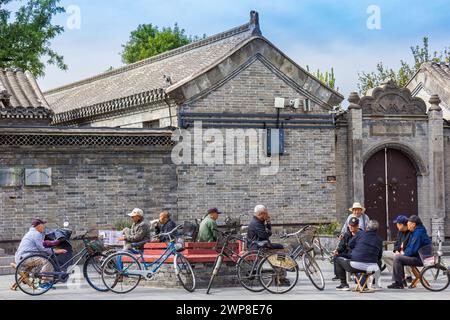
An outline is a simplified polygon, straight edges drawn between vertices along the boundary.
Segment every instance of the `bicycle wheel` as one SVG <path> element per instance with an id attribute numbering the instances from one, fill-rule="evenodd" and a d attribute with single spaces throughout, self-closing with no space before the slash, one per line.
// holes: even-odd
<path id="1" fill-rule="evenodd" d="M 38 296 L 43 294 L 50 290 L 57 281 L 58 280 L 54 273 L 57 272 L 57 267 L 50 257 L 43 255 L 35 254 L 37 255 L 31 255 L 20 262 L 16 269 L 15 278 L 16 283 L 20 290 L 26 294 L 33 296 Z"/>
<path id="2" fill-rule="evenodd" d="M 91 287 L 96 290 L 101 292 L 105 292 L 109 290 L 104 284 L 102 280 L 102 264 L 107 257 L 107 255 L 100 253 L 88 256 L 83 266 L 83 275 L 86 280 Z"/>
<path id="3" fill-rule="evenodd" d="M 442 265 L 436 264 L 436 265 L 425 267 L 421 272 L 421 284 L 428 290 L 436 292 L 445 290 L 449 286 L 450 282 L 450 271 L 446 267 Z"/>
<path id="4" fill-rule="evenodd" d="M 246 289 L 253 292 L 261 292 L 265 290 L 265 289 L 262 285 L 257 272 L 259 263 L 260 263 L 263 257 L 259 253 L 258 251 L 250 251 L 243 256 L 239 259 L 236 266 L 238 278 L 241 285 Z"/>
<path id="5" fill-rule="evenodd" d="M 114 293 L 123 294 L 130 292 L 135 289 L 143 277 L 139 272 L 142 268 L 140 263 L 136 257 L 129 253 L 124 252 L 120 252 L 109 256 L 103 263 L 102 268 L 102 280 L 106 288 Z"/>
<path id="6" fill-rule="evenodd" d="M 277 254 L 273 254 L 263 258 L 258 266 L 257 273 L 259 277 L 261 284 L 265 289 L 274 294 L 281 294 L 286 293 L 293 289 L 297 283 L 299 274 L 298 269 L 298 265 L 296 261 L 288 255 L 279 253 Z"/>
<path id="7" fill-rule="evenodd" d="M 310 280 L 311 282 L 318 290 L 323 291 L 325 287 L 325 281 L 321 270 L 315 259 L 308 254 L 310 253 L 305 253 L 302 259 L 305 272 L 307 276 Z"/>
<path id="8" fill-rule="evenodd" d="M 193 271 L 192 267 L 186 257 L 181 254 L 175 254 L 174 265 L 175 271 L 179 280 L 184 288 L 189 292 L 194 292 L 196 285 L 195 275 Z"/>
<path id="9" fill-rule="evenodd" d="M 218 273 L 221 267 L 223 260 L 223 255 L 220 255 L 216 258 L 213 270 L 208 286 L 206 294 L 209 294 L 215 277 Z"/>

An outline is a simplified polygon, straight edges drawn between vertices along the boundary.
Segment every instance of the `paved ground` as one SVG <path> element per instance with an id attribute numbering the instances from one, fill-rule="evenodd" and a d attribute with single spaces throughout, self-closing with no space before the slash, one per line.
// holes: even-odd
<path id="1" fill-rule="evenodd" d="M 135 300 L 222 300 L 275 300 L 279 299 L 304 300 L 338 300 L 359 299 L 382 300 L 450 300 L 450 287 L 443 292 L 437 293 L 431 292 L 425 289 L 420 285 L 416 289 L 393 290 L 386 289 L 386 286 L 391 283 L 389 274 L 385 271 L 382 276 L 382 289 L 374 293 L 361 294 L 352 292 L 344 292 L 336 291 L 335 288 L 338 283 L 331 281 L 332 275 L 332 266 L 328 263 L 324 262 L 320 262 L 325 277 L 327 281 L 325 290 L 321 292 L 316 289 L 311 285 L 303 272 L 301 272 L 298 285 L 290 292 L 284 295 L 273 295 L 269 293 L 252 293 L 240 288 L 214 289 L 211 295 L 206 295 L 206 289 L 199 289 L 194 293 L 189 293 L 183 290 L 177 289 L 158 289 L 139 287 L 134 291 L 126 295 L 118 295 L 111 293 L 100 293 L 93 290 L 83 281 L 68 285 L 62 285 L 40 297 L 31 297 L 26 295 L 19 291 L 15 292 L 8 289 L 13 280 L 14 276 L 4 276 L 0 277 L 0 300 L 28 300 L 32 299 L 53 300 L 71 299 L 82 300 L 108 300 L 113 299 L 122 300 L 126 299 Z"/>

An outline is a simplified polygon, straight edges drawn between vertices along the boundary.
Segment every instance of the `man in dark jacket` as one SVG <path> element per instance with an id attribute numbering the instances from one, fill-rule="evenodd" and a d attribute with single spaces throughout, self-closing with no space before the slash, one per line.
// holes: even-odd
<path id="1" fill-rule="evenodd" d="M 392 289 L 404 289 L 404 284 L 403 280 L 405 276 L 404 269 L 405 266 L 422 266 L 423 264 L 419 254 L 419 250 L 427 248 L 432 251 L 431 247 L 432 243 L 422 222 L 418 216 L 414 215 L 408 218 L 408 229 L 411 233 L 409 241 L 403 254 L 399 253 L 394 257 L 393 266 L 393 278 L 392 276 L 393 283 L 387 288 Z"/>
<path id="2" fill-rule="evenodd" d="M 255 212 L 254 216 L 250 222 L 248 226 L 247 236 L 248 240 L 248 247 L 251 251 L 257 249 L 257 244 L 254 242 L 267 241 L 267 247 L 271 249 L 284 249 L 283 245 L 271 243 L 270 240 L 272 233 L 271 219 L 269 215 L 266 207 L 262 205 L 259 205 L 255 207 L 254 213 Z"/>
<path id="3" fill-rule="evenodd" d="M 349 220 L 347 232 L 341 235 L 339 243 L 336 250 L 333 253 L 333 260 L 335 277 L 331 280 L 335 281 L 340 280 L 336 273 L 336 261 L 338 257 L 342 257 L 350 259 L 351 255 L 351 250 L 349 246 L 350 240 L 361 230 L 359 227 L 359 218 L 353 217 Z"/>
<path id="4" fill-rule="evenodd" d="M 172 232 L 171 231 L 176 228 L 176 223 L 172 220 L 169 212 L 167 211 L 162 211 L 159 216 L 159 220 L 158 223 L 155 228 L 156 230 L 156 235 Z M 159 235 L 159 242 L 166 242 L 170 241 L 170 240 L 169 236 L 165 235 L 161 235 L 160 237 Z"/>
<path id="5" fill-rule="evenodd" d="M 383 261 L 391 272 L 393 272 L 393 264 L 394 258 L 398 253 L 403 254 L 409 242 L 410 237 L 410 233 L 407 226 L 408 221 L 407 217 L 403 215 L 399 215 L 393 222 L 395 223 L 398 230 L 397 236 L 393 251 L 383 251 Z M 408 280 L 412 280 L 411 275 L 411 270 L 408 266 L 405 271 Z"/>
<path id="6" fill-rule="evenodd" d="M 346 272 L 357 273 L 366 272 L 370 270 L 379 270 L 378 262 L 382 256 L 382 239 L 376 234 L 379 226 L 378 221 L 372 220 L 368 222 L 367 231 L 360 231 L 349 241 L 349 246 L 351 250 L 351 259 L 347 259 L 342 257 L 337 257 L 336 273 L 342 283 L 335 289 L 347 291 L 350 289 L 346 279 Z"/>

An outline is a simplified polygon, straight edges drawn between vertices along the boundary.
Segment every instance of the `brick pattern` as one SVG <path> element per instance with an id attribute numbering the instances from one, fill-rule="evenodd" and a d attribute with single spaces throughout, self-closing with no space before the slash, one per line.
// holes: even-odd
<path id="1" fill-rule="evenodd" d="M 0 240 L 20 239 L 28 229 L 32 218 L 37 216 L 47 220 L 50 228 L 61 226 L 66 215 L 69 219 L 72 227 L 76 230 L 84 230 L 88 228 L 112 228 L 117 221 L 126 218 L 125 214 L 136 207 L 141 207 L 148 216 L 156 217 L 163 208 L 171 210 L 176 208 L 176 173 L 170 159 L 170 146 L 166 152 L 152 152 L 151 148 L 131 149 L 105 149 L 85 150 L 77 148 L 76 152 L 65 149 L 56 150 L 41 148 L 40 150 L 23 147 L 17 147 L 14 151 L 2 149 L 2 156 L 0 160 L 0 167 L 20 167 L 25 168 L 52 167 L 52 187 L 42 187 L 0 188 Z"/>
<path id="2" fill-rule="evenodd" d="M 286 154 L 281 157 L 279 174 L 272 176 L 264 176 L 260 174 L 261 165 L 234 165 L 215 165 L 179 166 L 177 170 L 179 190 L 178 195 L 178 208 L 181 216 L 185 219 L 199 218 L 205 213 L 208 207 L 217 207 L 228 215 L 234 217 L 244 213 L 251 213 L 255 205 L 260 204 L 267 205 L 275 223 L 327 222 L 337 220 L 336 201 L 336 184 L 327 182 L 327 176 L 336 176 L 335 141 L 335 133 L 333 129 L 285 129 L 285 146 Z M 302 97 L 300 93 L 290 87 L 258 61 L 257 61 L 215 91 L 195 102 L 182 108 L 184 112 L 237 113 L 277 113 L 273 106 L 275 97 L 295 98 Z M 312 114 L 327 114 L 325 110 L 314 104 Z M 287 108 L 282 112 L 299 114 L 304 111 Z M 221 135 L 226 136 L 225 129 L 220 129 Z M 262 141 L 259 141 L 259 150 L 262 150 Z M 248 158 L 248 148 L 244 150 Z"/>

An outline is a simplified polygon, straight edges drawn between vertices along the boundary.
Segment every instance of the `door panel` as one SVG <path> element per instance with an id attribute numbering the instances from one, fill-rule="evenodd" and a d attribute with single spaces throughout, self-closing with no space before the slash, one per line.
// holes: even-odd
<path id="1" fill-rule="evenodd" d="M 365 202 L 368 216 L 372 219 L 377 220 L 380 224 L 380 229 L 379 233 L 382 238 L 388 239 L 388 234 L 387 221 L 389 221 L 390 239 L 395 239 L 397 232 L 396 228 L 392 221 L 395 217 L 401 214 L 408 216 L 418 214 L 417 191 L 417 180 L 416 169 L 409 159 L 400 151 L 393 149 L 387 149 L 386 156 L 383 148 L 365 163 L 364 172 Z M 387 186 L 386 183 L 386 159 L 387 161 Z M 387 201 L 386 200 L 386 187 L 387 189 Z M 388 215 L 386 208 L 387 203 Z"/>

